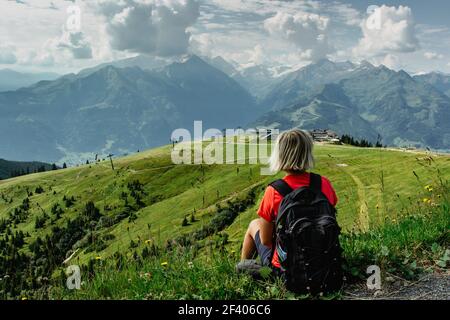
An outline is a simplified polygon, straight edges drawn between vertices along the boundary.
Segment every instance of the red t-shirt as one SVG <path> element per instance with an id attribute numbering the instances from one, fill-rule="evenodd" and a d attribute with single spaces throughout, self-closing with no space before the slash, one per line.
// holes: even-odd
<path id="1" fill-rule="evenodd" d="M 258 211 L 258 215 L 262 218 L 271 223 L 275 222 L 278 212 L 279 206 L 283 198 L 273 187 L 269 186 L 266 190 Z M 306 186 L 309 186 L 310 181 L 310 177 L 309 173 L 303 173 L 296 175 L 288 175 L 283 178 L 291 188 L 295 190 L 295 189 Z M 326 177 L 322 177 L 322 192 L 327 198 L 333 206 L 336 206 L 338 200 L 335 192 L 330 182 Z M 275 267 L 280 268 L 278 257 L 276 250 L 275 250 L 273 258 L 272 263 Z"/>

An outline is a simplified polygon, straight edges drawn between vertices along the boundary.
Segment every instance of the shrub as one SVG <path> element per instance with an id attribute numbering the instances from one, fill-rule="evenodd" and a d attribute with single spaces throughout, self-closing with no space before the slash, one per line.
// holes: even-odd
<path id="1" fill-rule="evenodd" d="M 45 192 L 45 191 L 42 186 L 38 186 L 37 188 L 36 186 L 35 193 L 37 194 L 41 194 Z"/>

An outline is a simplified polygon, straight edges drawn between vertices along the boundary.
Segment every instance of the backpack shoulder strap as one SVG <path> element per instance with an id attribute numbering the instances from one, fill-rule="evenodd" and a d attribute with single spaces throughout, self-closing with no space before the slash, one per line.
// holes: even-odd
<path id="1" fill-rule="evenodd" d="M 321 193 L 322 191 L 322 178 L 320 175 L 312 173 L 310 173 L 310 189 L 317 195 Z"/>
<path id="2" fill-rule="evenodd" d="M 289 185 L 287 182 L 282 179 L 280 179 L 268 184 L 271 186 L 278 192 L 279 192 L 282 197 L 285 197 L 293 191 L 293 190 Z"/>

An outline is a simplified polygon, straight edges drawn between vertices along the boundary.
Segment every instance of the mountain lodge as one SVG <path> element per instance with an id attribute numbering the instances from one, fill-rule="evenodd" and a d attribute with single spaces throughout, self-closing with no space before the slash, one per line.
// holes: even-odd
<path id="1" fill-rule="evenodd" d="M 309 132 L 315 142 L 331 142 L 335 143 L 340 141 L 339 137 L 337 133 L 331 130 L 327 129 L 315 129 L 311 131 L 309 131 Z"/>

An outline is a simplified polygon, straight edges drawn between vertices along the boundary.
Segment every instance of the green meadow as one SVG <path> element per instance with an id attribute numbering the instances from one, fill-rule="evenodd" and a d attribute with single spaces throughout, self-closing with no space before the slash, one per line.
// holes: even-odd
<path id="1" fill-rule="evenodd" d="M 104 299 L 109 298 L 147 299 L 286 298 L 290 295 L 277 282 L 255 283 L 247 277 L 234 275 L 234 265 L 238 260 L 241 240 L 249 222 L 256 217 L 258 204 L 268 183 L 282 176 L 261 175 L 261 164 L 191 165 L 173 165 L 170 155 L 173 146 L 166 146 L 113 160 L 115 171 L 108 160 L 66 169 L 36 174 L 0 181 L 0 228 L 0 237 L 9 247 L 0 252 L 1 277 L 8 275 L 8 283 L 2 282 L 1 297 L 6 298 Z M 343 230 L 343 244 L 349 278 L 362 276 L 368 264 L 377 262 L 394 272 L 413 277 L 418 271 L 428 268 L 447 268 L 449 216 L 448 181 L 450 177 L 450 156 L 419 152 L 331 145 L 315 145 L 316 166 L 314 171 L 327 177 L 332 183 L 338 196 L 338 220 Z M 81 290 L 71 291 L 65 289 L 64 270 L 70 264 L 82 265 L 83 282 Z M 91 217 L 69 237 L 50 238 L 59 227 L 61 234 L 67 233 L 71 221 L 87 214 Z M 22 259 L 24 268 L 15 278 L 9 265 L 14 259 Z M 23 232 L 23 242 L 11 240 L 16 232 Z M 54 261 L 48 256 L 38 257 L 39 252 L 55 257 Z M 30 263 L 40 271 L 31 271 Z"/>

